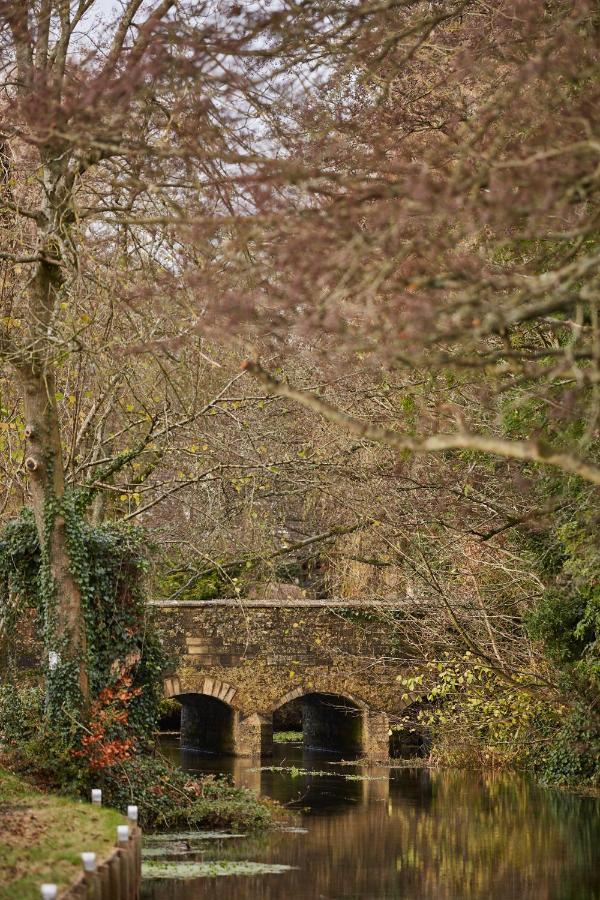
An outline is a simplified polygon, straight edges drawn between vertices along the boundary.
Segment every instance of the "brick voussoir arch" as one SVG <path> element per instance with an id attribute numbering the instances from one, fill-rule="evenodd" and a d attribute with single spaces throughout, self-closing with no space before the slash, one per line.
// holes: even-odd
<path id="1" fill-rule="evenodd" d="M 369 710 L 368 704 L 351 694 L 345 690 L 339 690 L 329 685 L 325 687 L 317 686 L 308 687 L 300 686 L 288 692 L 275 703 L 272 708 L 275 711 L 285 704 L 301 697 L 313 694 L 329 694 L 348 700 L 362 710 Z"/>
<path id="2" fill-rule="evenodd" d="M 228 683 L 215 678 L 205 677 L 202 683 L 198 686 L 188 687 L 182 683 L 180 677 L 177 675 L 164 679 L 164 689 L 165 697 L 170 698 L 176 698 L 181 695 L 190 694 L 195 694 L 212 697 L 216 699 L 220 700 L 230 706 L 235 707 L 234 699 L 237 693 L 237 689 Z"/>

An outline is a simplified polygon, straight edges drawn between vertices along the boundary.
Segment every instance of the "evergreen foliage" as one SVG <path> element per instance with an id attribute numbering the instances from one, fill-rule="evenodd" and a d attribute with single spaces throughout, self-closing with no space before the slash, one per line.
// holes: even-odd
<path id="1" fill-rule="evenodd" d="M 125 739 L 125 734 L 142 747 L 152 736 L 161 695 L 160 677 L 164 662 L 164 653 L 146 607 L 143 580 L 147 565 L 148 539 L 142 529 L 120 524 L 89 525 L 79 508 L 76 494 L 71 494 L 59 505 L 66 522 L 72 571 L 81 590 L 86 627 L 86 665 L 90 683 L 91 711 L 99 712 L 98 702 L 104 700 L 119 701 L 128 710 L 125 717 L 115 711 L 105 722 L 104 741 Z M 55 588 L 50 572 L 47 553 L 40 548 L 32 513 L 26 509 L 21 516 L 5 525 L 0 543 L 0 606 L 4 631 L 9 636 L 13 634 L 18 617 L 28 606 L 36 609 L 38 622 L 43 623 L 44 647 L 60 654 L 61 636 L 54 633 L 53 613 Z M 46 658 L 46 683 L 45 712 L 62 739 L 77 749 L 92 723 L 82 722 L 80 699 L 77 695 L 73 673 L 65 672 L 61 663 L 51 669 Z M 122 697 L 124 685 L 130 694 Z M 109 698 L 106 690 L 118 693 Z"/>

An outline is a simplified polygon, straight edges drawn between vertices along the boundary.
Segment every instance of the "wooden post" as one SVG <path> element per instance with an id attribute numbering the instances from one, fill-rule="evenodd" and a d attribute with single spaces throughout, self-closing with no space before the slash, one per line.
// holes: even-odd
<path id="1" fill-rule="evenodd" d="M 141 889 L 141 876 L 142 854 L 142 833 L 140 828 L 136 827 L 134 831 L 134 859 L 135 883 L 136 889 L 134 893 L 134 898 L 137 898 Z"/>
<path id="2" fill-rule="evenodd" d="M 99 900 L 96 888 L 96 880 L 97 862 L 96 853 L 92 851 L 86 851 L 81 853 L 81 857 L 83 866 L 82 889 L 82 896 L 84 896 L 89 900 Z"/>
<path id="3" fill-rule="evenodd" d="M 94 872 L 86 873 L 84 880 L 85 890 L 84 896 L 86 897 L 86 900 L 101 900 L 100 883 L 97 872 L 95 870 Z"/>
<path id="4" fill-rule="evenodd" d="M 129 853 L 126 850 L 121 848 L 119 851 L 118 857 L 120 862 L 120 876 L 121 886 L 119 896 L 118 894 L 119 900 L 130 900 L 131 895 L 130 888 Z"/>
<path id="5" fill-rule="evenodd" d="M 116 853 L 110 858 L 109 865 L 109 900 L 122 900 L 121 889 L 120 866 L 120 855 Z"/>
<path id="6" fill-rule="evenodd" d="M 111 900 L 110 887 L 110 862 L 104 862 L 98 869 L 97 874 L 97 878 L 99 885 L 99 894 L 100 900 Z"/>

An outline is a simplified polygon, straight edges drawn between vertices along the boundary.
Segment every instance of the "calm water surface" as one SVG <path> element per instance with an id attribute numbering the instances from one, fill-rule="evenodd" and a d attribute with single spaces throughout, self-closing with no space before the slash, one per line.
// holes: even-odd
<path id="1" fill-rule="evenodd" d="M 260 837 L 213 842 L 197 858 L 205 860 L 240 860 L 284 864 L 295 867 L 287 873 L 255 876 L 233 876 L 177 881 L 156 881 L 145 884 L 144 900 L 343 900 L 382 900 L 389 897 L 405 900 L 600 900 L 600 801 L 544 789 L 513 776 L 331 765 L 337 757 L 304 751 L 300 745 L 278 745 L 274 758 L 262 764 L 293 766 L 332 773 L 328 775 L 293 775 L 288 772 L 253 771 L 256 764 L 246 760 L 211 757 L 180 751 L 175 739 L 166 740 L 163 751 L 189 771 L 223 773 L 246 786 L 298 810 L 297 832 L 279 832 Z M 345 780 L 341 775 L 370 775 L 370 780 Z"/>

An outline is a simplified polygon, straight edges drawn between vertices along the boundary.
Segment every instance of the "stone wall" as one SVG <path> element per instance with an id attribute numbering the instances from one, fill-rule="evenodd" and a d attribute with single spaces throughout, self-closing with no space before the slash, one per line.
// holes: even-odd
<path id="1" fill-rule="evenodd" d="M 346 728 L 347 738 L 354 727 L 355 741 L 367 755 L 387 755 L 388 717 L 400 714 L 404 705 L 396 677 L 406 669 L 390 610 L 288 601 L 285 606 L 270 602 L 221 600 L 198 605 L 174 606 L 155 604 L 156 617 L 172 662 L 165 678 L 165 695 L 175 697 L 195 694 L 218 699 L 234 710 L 235 753 L 256 753 L 267 748 L 274 709 L 296 698 L 312 696 L 311 707 L 302 704 L 313 732 Z M 345 698 L 356 711 L 354 726 L 335 719 L 332 703 L 329 726 L 320 714 L 316 694 Z M 194 714 L 185 712 L 186 722 Z"/>

